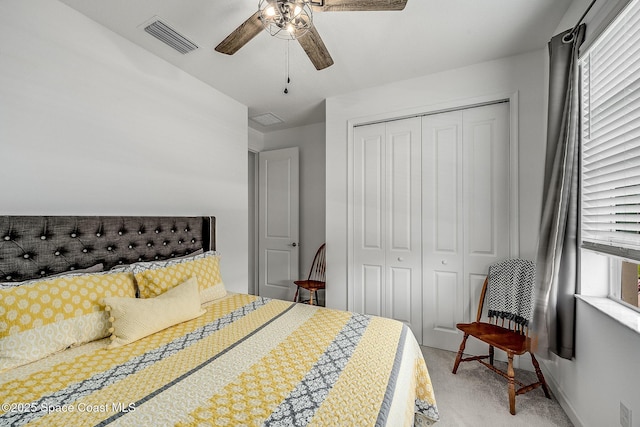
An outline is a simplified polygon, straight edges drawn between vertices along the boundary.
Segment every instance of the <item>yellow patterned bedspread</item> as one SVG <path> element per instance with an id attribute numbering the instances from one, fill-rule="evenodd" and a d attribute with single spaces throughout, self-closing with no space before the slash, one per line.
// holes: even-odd
<path id="1" fill-rule="evenodd" d="M 426 364 L 414 336 L 404 324 L 392 320 L 241 294 L 235 294 L 209 305 L 205 315 L 169 328 L 123 347 L 107 350 L 105 340 L 93 342 L 0 374 L 0 425 L 84 426 L 97 425 L 151 426 L 169 425 L 256 426 L 396 426 L 429 425 L 439 418 Z"/>

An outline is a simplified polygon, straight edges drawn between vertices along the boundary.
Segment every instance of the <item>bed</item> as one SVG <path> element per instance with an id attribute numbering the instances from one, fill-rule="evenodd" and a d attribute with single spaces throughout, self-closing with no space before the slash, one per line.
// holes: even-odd
<path id="1" fill-rule="evenodd" d="M 0 216 L 0 425 L 88 425 L 339 426 L 374 425 L 387 426 L 432 425 L 439 417 L 427 368 L 416 339 L 405 324 L 389 319 L 225 291 L 220 256 L 216 250 L 214 217 L 70 217 Z"/>

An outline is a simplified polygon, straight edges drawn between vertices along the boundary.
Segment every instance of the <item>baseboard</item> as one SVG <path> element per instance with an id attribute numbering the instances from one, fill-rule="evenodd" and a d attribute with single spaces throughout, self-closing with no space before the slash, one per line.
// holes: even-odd
<path id="1" fill-rule="evenodd" d="M 539 360 L 540 367 L 542 371 L 548 386 L 551 390 L 552 393 L 575 427 L 583 427 L 587 425 L 580 418 L 574 409 L 569 400 L 562 390 L 549 370 L 546 365 L 547 361 L 542 359 L 543 360 Z"/>

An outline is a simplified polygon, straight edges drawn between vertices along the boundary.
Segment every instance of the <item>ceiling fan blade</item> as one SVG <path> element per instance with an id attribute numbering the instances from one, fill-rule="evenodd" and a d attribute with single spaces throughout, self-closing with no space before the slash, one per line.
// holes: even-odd
<path id="1" fill-rule="evenodd" d="M 260 13 L 258 10 L 249 18 L 225 38 L 219 45 L 215 47 L 215 51 L 229 55 L 233 55 L 235 53 L 259 33 L 264 29 L 260 17 Z"/>
<path id="2" fill-rule="evenodd" d="M 404 9 L 408 0 L 315 0 L 311 2 L 314 11 L 387 11 L 399 11 Z"/>
<path id="3" fill-rule="evenodd" d="M 332 58 L 319 34 L 313 25 L 305 34 L 297 39 L 300 44 L 317 70 L 321 70 L 330 66 L 334 63 Z"/>

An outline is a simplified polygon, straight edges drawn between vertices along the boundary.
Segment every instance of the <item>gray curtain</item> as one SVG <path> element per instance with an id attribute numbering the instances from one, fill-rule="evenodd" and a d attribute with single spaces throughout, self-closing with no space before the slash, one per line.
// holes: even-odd
<path id="1" fill-rule="evenodd" d="M 572 36 L 569 30 L 552 38 L 549 44 L 550 61 L 547 145 L 543 194 L 543 203 L 536 263 L 536 282 L 534 316 L 534 329 L 537 339 L 536 353 L 548 359 L 550 351 L 568 360 L 574 356 L 575 302 L 574 295 L 577 291 L 579 272 L 579 244 L 578 240 L 579 220 L 579 191 L 578 182 L 580 135 L 579 92 L 577 60 L 579 47 L 584 39 L 585 27 L 583 23 Z"/>

